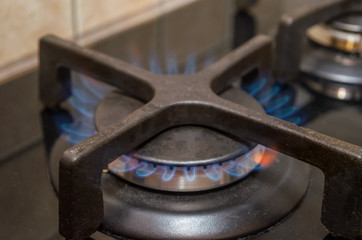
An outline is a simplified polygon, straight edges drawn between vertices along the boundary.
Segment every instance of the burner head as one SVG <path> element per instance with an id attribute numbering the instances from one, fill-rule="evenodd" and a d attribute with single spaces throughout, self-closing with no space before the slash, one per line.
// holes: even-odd
<path id="1" fill-rule="evenodd" d="M 347 14 L 338 17 L 332 21 L 331 20 L 331 25 L 336 28 L 343 31 L 348 31 L 358 33 L 362 33 L 362 13 L 358 12 L 355 12 Z"/>
<path id="2" fill-rule="evenodd" d="M 222 186 L 233 182 L 246 176 L 257 166 L 264 151 L 264 147 L 239 139 L 235 139 L 211 129 L 199 126 L 189 126 L 175 127 L 167 130 L 148 141 L 130 153 L 119 157 L 109 165 L 109 170 L 116 175 L 133 183 L 151 188 L 169 191 L 197 191 L 210 189 Z M 100 103 L 96 111 L 95 118 L 96 127 L 100 130 L 105 128 L 114 122 L 124 117 L 143 105 L 144 103 L 117 90 L 108 94 Z M 252 108 L 263 111 L 258 102 L 241 90 L 235 88 L 231 88 L 220 95 L 224 98 L 239 104 L 246 104 Z"/>
<path id="3" fill-rule="evenodd" d="M 256 172 L 243 180 L 214 191 L 204 191 L 193 193 L 184 193 L 156 191 L 131 184 L 118 178 L 107 172 L 102 173 L 102 184 L 104 204 L 104 218 L 99 230 L 117 239 L 178 239 L 182 240 L 209 239 L 240 239 L 244 237 L 250 238 L 263 232 L 279 223 L 289 216 L 302 200 L 308 188 L 310 180 L 309 174 L 310 168 L 308 164 L 296 160 L 279 153 L 275 161 L 269 168 Z M 58 193 L 59 187 L 59 161 L 64 151 L 71 146 L 65 137 L 59 137 L 52 150 L 50 158 L 50 175 L 54 188 Z"/>
<path id="4" fill-rule="evenodd" d="M 341 51 L 348 53 L 355 53 L 360 54 L 362 51 L 362 44 L 361 39 L 362 35 L 362 13 L 349 13 L 335 18 L 325 24 L 318 24 L 313 26 L 307 30 L 307 35 L 309 39 L 318 44 L 325 47 Z"/>
<path id="5" fill-rule="evenodd" d="M 315 25 L 307 30 L 307 36 L 314 44 L 309 45 L 305 51 L 301 65 L 301 70 L 306 76 L 305 81 L 309 87 L 316 91 L 337 99 L 346 100 L 358 101 L 362 99 L 362 60 L 361 56 L 362 48 L 362 13 L 349 13 L 333 19 L 329 23 Z"/>

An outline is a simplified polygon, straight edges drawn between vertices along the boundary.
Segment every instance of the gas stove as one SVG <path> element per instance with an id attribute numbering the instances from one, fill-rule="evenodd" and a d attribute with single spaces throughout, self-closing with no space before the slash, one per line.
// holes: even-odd
<path id="1" fill-rule="evenodd" d="M 322 28 L 344 28 L 352 21 L 355 27 L 362 7 L 358 1 L 328 0 L 283 15 L 276 38 L 260 34 L 255 36 L 253 18 L 243 6 L 235 16 L 233 49 L 216 57 L 211 54 L 190 54 L 182 60 L 169 53 L 163 61 L 154 54 L 148 54 L 144 61 L 133 47 L 128 62 L 94 50 L 82 47 L 54 36 L 41 38 L 39 76 L 40 98 L 44 106 L 42 116 L 48 166 L 42 166 L 51 175 L 48 180 L 59 200 L 59 233 L 67 239 L 322 239 L 358 239 L 362 237 L 362 137 L 362 111 L 360 103 L 360 82 L 358 76 L 359 48 L 346 49 L 349 43 L 328 45 L 316 33 Z M 327 75 L 323 64 L 327 61 L 317 57 L 319 53 L 354 62 L 351 72 L 343 60 L 339 67 L 345 70 Z M 250 31 L 240 32 L 240 26 L 251 26 Z M 62 239 L 57 232 L 49 239 Z M 347 30 L 348 34 L 357 34 L 358 30 Z M 346 77 L 355 82 L 345 82 Z M 338 68 L 330 67 L 330 73 Z"/>

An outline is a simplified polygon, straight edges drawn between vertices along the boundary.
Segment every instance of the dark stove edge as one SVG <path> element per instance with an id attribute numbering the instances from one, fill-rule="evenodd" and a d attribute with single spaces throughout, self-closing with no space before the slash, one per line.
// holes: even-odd
<path id="1" fill-rule="evenodd" d="M 1 114 L 0 121 L 0 162 L 6 160 L 27 149 L 40 141 L 41 137 L 40 117 L 39 113 L 41 108 L 41 105 L 38 99 L 37 74 L 37 70 L 33 70 L 29 72 L 3 84 L 0 84 L 0 103 L 1 101 L 0 110 Z"/>

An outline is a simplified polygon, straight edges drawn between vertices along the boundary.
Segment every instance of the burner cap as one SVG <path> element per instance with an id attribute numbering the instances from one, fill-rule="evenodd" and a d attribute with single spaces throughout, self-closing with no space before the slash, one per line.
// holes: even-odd
<path id="1" fill-rule="evenodd" d="M 362 59 L 350 57 L 343 54 L 334 52 L 327 49 L 310 46 L 307 46 L 304 52 L 303 58 L 300 67 L 301 71 L 303 74 L 303 81 L 313 90 L 327 96 L 341 100 L 354 101 L 358 101 L 362 100 Z"/>
<path id="2" fill-rule="evenodd" d="M 325 47 L 333 49 L 342 51 L 348 53 L 362 53 L 362 13 L 350 13 L 335 18 L 325 24 L 321 23 L 313 26 L 308 29 L 306 33 L 309 39 L 318 44 Z"/>
<path id="3" fill-rule="evenodd" d="M 256 145 L 249 142 L 237 140 L 211 129 L 200 126 L 181 126 L 166 130 L 135 150 L 132 156 L 140 160 L 150 161 L 154 163 L 174 165 L 202 165 L 225 161 L 239 156 L 247 152 Z M 100 103 L 96 111 L 95 117 L 96 129 L 101 130 L 107 127 L 114 122 L 125 117 L 127 115 L 143 105 L 142 102 L 126 95 L 122 94 L 118 89 L 108 94 Z M 231 88 L 223 93 L 221 97 L 240 104 L 248 103 L 248 107 L 263 111 L 262 108 L 256 100 L 242 91 L 234 88 Z"/>
<path id="4" fill-rule="evenodd" d="M 359 33 L 362 33 L 362 13 L 354 12 L 355 13 L 351 13 L 343 15 L 334 19 L 330 24 L 334 27 L 338 29 L 343 31 L 347 31 Z"/>
<path id="5" fill-rule="evenodd" d="M 264 149 L 259 145 L 231 137 L 209 128 L 201 126 L 188 125 L 168 129 L 150 140 L 127 155 L 121 156 L 109 165 L 110 171 L 123 178 L 140 185 L 168 191 L 195 191 L 208 189 L 221 186 L 232 182 L 244 177 L 259 164 L 253 159 L 254 155 L 259 155 Z M 123 118 L 143 105 L 143 102 L 126 95 L 119 90 L 111 91 L 100 103 L 95 113 L 95 122 L 98 130 L 102 130 L 114 122 Z M 221 97 L 239 104 L 248 104 L 248 107 L 263 111 L 262 108 L 256 100 L 241 90 L 234 88 L 230 88 L 221 95 Z"/>
<path id="6" fill-rule="evenodd" d="M 355 12 L 342 15 L 333 19 L 325 24 L 318 24 L 313 26 L 307 30 L 307 35 L 310 40 L 316 44 L 306 46 L 300 68 L 304 76 L 303 80 L 309 87 L 315 91 L 336 99 L 352 101 L 360 101 L 362 98 L 362 70 L 361 72 L 362 60 L 361 56 L 362 50 L 362 13 Z"/>

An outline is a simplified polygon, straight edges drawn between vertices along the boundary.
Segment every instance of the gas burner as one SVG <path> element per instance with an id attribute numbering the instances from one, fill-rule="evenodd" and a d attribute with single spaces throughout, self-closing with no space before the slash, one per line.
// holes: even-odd
<path id="1" fill-rule="evenodd" d="M 362 38 L 362 13 L 349 13 L 333 19 L 326 24 L 318 24 L 313 26 L 307 30 L 307 36 L 315 45 L 308 46 L 303 58 L 301 65 L 301 70 L 304 74 L 306 84 L 315 91 L 322 93 L 328 96 L 342 100 L 347 100 L 358 101 L 362 99 L 362 60 L 361 56 L 362 48 L 361 42 Z"/>
<path id="2" fill-rule="evenodd" d="M 229 91 L 237 80 L 256 68 L 257 79 L 265 76 L 268 80 L 271 76 L 270 66 L 272 43 L 268 37 L 257 36 L 207 68 L 192 75 L 158 75 L 88 49 L 84 49 L 55 37 L 49 36 L 42 39 L 40 46 L 40 89 L 41 99 L 47 107 L 56 110 L 70 95 L 69 82 L 71 69 L 77 69 L 119 89 L 123 92 L 111 92 L 102 103 L 124 96 L 133 97 L 137 110 L 130 108 L 121 109 L 126 116 L 116 121 L 107 105 L 99 105 L 95 118 L 98 132 L 74 146 L 61 137 L 57 140 L 51 158 L 52 179 L 59 192 L 60 233 L 68 239 L 84 239 L 99 229 L 113 236 L 131 236 L 135 238 L 194 239 L 229 238 L 248 235 L 265 230 L 291 212 L 304 195 L 308 181 L 308 171 L 292 158 L 276 157 L 276 161 L 267 169 L 251 174 L 242 181 L 227 180 L 227 185 L 223 187 L 224 182 L 217 182 L 217 189 L 187 193 L 159 191 L 134 185 L 110 175 L 104 171 L 114 160 L 122 156 L 125 165 L 137 157 L 140 164 L 156 163 L 156 170 L 166 164 L 162 175 L 167 181 L 172 175 L 171 166 L 183 165 L 183 167 L 206 166 L 230 161 L 230 157 L 242 160 L 248 149 L 251 154 L 259 144 L 313 165 L 321 169 L 325 176 L 325 193 L 323 201 L 322 221 L 329 231 L 339 236 L 354 238 L 360 236 L 361 211 L 359 200 L 361 189 L 362 149 L 356 146 L 295 125 L 295 124 L 266 115 L 251 104 L 252 100 L 238 89 L 238 96 L 248 98 L 248 103 L 219 96 Z M 152 147 L 152 141 L 164 143 L 163 135 L 184 127 L 185 135 L 189 126 L 200 128 L 201 133 L 213 130 L 205 135 L 220 138 L 221 143 L 232 140 L 238 142 L 245 139 L 241 148 L 218 149 L 215 155 L 203 154 L 199 156 L 191 151 L 189 158 L 181 158 Z M 146 187 L 148 179 L 144 178 L 144 183 L 134 181 L 132 177 L 122 176 L 130 181 Z M 166 207 L 165 199 L 175 203 Z M 145 176 L 147 166 L 139 171 Z M 158 188 L 155 179 L 151 188 Z M 169 186 L 167 188 L 176 189 L 181 187 Z M 216 187 L 209 184 L 205 189 Z M 242 172 L 235 171 L 243 178 Z M 134 154 L 131 149 L 139 149 Z M 117 107 L 115 103 L 110 108 Z"/>
<path id="3" fill-rule="evenodd" d="M 263 146 L 233 138 L 204 127 L 191 125 L 171 128 L 158 135 L 129 154 L 121 156 L 107 166 L 111 172 L 130 182 L 155 189 L 171 191 L 197 191 L 211 189 L 229 184 L 246 176 L 261 163 L 264 150 Z M 110 93 L 100 102 L 95 115 L 96 128 L 103 130 L 118 120 L 124 118 L 129 114 L 145 104 L 117 90 Z M 223 98 L 239 104 L 246 104 L 251 108 L 262 112 L 263 108 L 254 98 L 239 89 L 232 87 L 219 95 Z"/>
<path id="4" fill-rule="evenodd" d="M 281 20 L 277 37 L 276 56 L 275 67 L 277 71 L 277 76 L 290 81 L 299 77 L 302 72 L 302 80 L 308 87 L 317 92 L 330 97 L 342 100 L 359 101 L 362 99 L 362 86 L 361 69 L 362 63 L 361 54 L 361 35 L 362 1 L 338 0 L 332 0 L 330 1 L 319 1 L 310 6 L 306 6 L 295 10 L 284 15 Z"/>
<path id="5" fill-rule="evenodd" d="M 249 237 L 264 231 L 288 216 L 303 198 L 308 188 L 310 167 L 306 164 L 279 153 L 274 162 L 269 168 L 255 172 L 244 179 L 214 190 L 188 193 L 157 191 L 131 184 L 111 174 L 103 173 L 102 179 L 104 206 L 104 218 L 99 230 L 118 239 L 168 239 L 188 240 L 203 239 L 234 239 L 240 237 Z M 59 181 L 58 177 L 59 165 L 59 160 L 65 150 L 71 147 L 70 143 L 61 137 L 56 142 L 51 155 L 51 176 L 55 189 L 59 190 Z M 116 164 L 115 160 L 110 164 Z"/>
<path id="6" fill-rule="evenodd" d="M 205 127 L 188 125 L 168 129 L 148 141 L 128 154 L 122 155 L 108 165 L 108 170 L 126 181 L 116 179 L 105 170 L 102 179 L 104 187 L 105 219 L 100 230 L 113 236 L 135 239 L 171 239 L 221 239 L 248 236 L 263 231 L 288 215 L 303 198 L 309 183 L 309 169 L 308 165 L 295 161 L 285 155 L 266 150 L 263 146 L 242 140 Z M 73 89 L 74 97 L 67 101 L 80 112 L 83 121 L 87 116 L 94 120 L 98 131 L 104 130 L 116 121 L 125 117 L 144 105 L 144 102 L 133 97 L 120 90 L 114 90 L 105 95 L 99 103 L 94 116 L 75 102 L 87 99 L 88 103 L 92 98 L 79 89 Z M 56 142 L 52 152 L 50 164 L 52 181 L 57 191 L 59 190 L 58 174 L 60 155 L 75 142 L 68 140 L 85 133 L 84 129 L 76 134 L 70 135 L 70 126 L 63 126 L 64 133 Z M 251 108 L 263 113 L 263 108 L 253 97 L 237 87 L 233 86 L 221 93 L 220 97 L 238 104 L 246 104 Z M 196 231 L 185 233 L 180 226 L 180 220 L 185 226 L 198 225 Z M 262 158 L 275 162 L 267 169 L 258 169 L 259 164 L 265 164 Z M 229 217 L 231 213 L 245 217 L 234 219 Z M 165 226 L 177 224 L 179 230 Z M 255 209 L 252 214 L 246 214 L 247 209 Z M 127 182 L 134 183 L 147 188 L 140 188 Z M 151 189 L 165 190 L 173 193 L 155 191 Z M 122 219 L 122 223 L 114 221 L 115 217 Z M 80 80 L 87 87 L 84 76 Z M 72 81 L 74 86 L 79 85 L 79 81 Z M 246 180 L 235 182 L 249 175 Z M 267 205 L 273 201 L 273 209 Z M 262 170 L 250 174 L 255 169 Z M 204 191 L 214 188 L 218 188 L 212 191 Z M 147 217 L 138 212 L 147 213 Z M 86 79 L 94 85 L 90 78 Z M 196 222 L 194 215 L 198 216 Z M 163 212 L 158 207 L 162 206 Z"/>
<path id="7" fill-rule="evenodd" d="M 350 14 L 345 14 L 332 20 L 325 24 L 318 24 L 311 27 L 307 30 L 307 34 L 308 38 L 314 42 L 319 44 L 322 46 L 341 51 L 348 53 L 353 53 L 360 54 L 362 51 L 362 13 L 348 13 Z"/>

